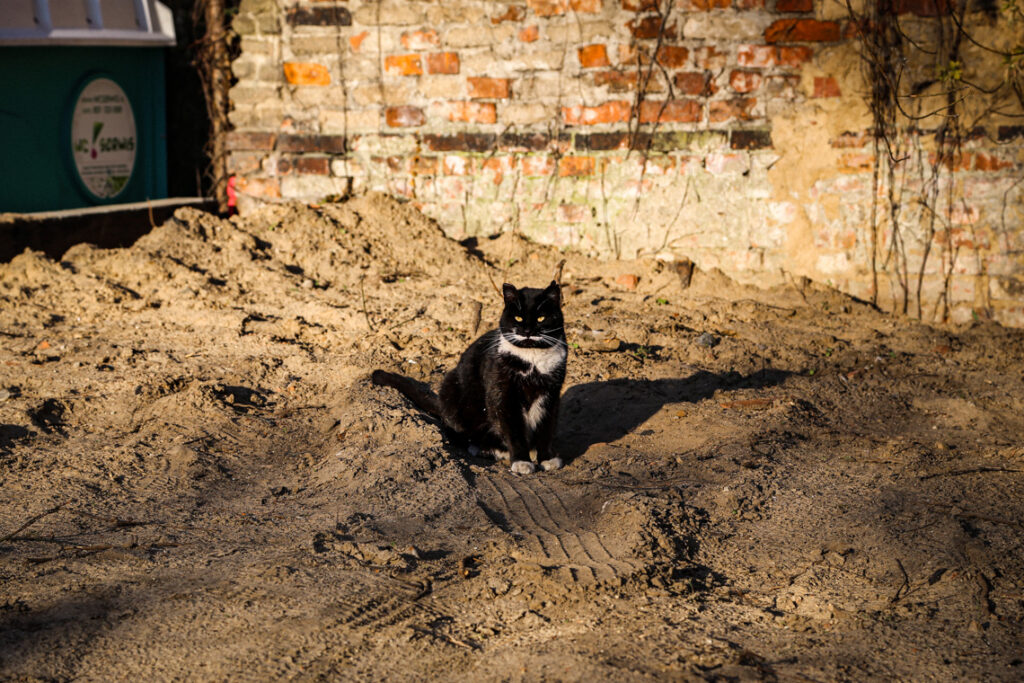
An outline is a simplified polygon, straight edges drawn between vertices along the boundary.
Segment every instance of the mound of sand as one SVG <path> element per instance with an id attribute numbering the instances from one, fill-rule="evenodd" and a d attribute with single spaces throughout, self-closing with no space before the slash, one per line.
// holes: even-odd
<path id="1" fill-rule="evenodd" d="M 688 272 L 656 260 L 607 263 L 537 245 L 511 233 L 456 244 L 409 205 L 372 193 L 339 204 L 270 206 L 229 220 L 185 208 L 129 248 L 106 250 L 78 244 L 57 262 L 27 251 L 0 269 L 0 677 L 17 679 L 258 678 L 474 679 L 905 678 L 1012 678 L 1018 668 L 1024 605 L 1020 600 L 1024 389 L 1024 333 L 988 325 L 943 329 L 898 321 L 826 289 L 745 289 L 719 273 Z M 564 258 L 563 295 L 571 349 L 556 445 L 570 463 L 561 471 L 524 478 L 466 452 L 395 392 L 368 384 L 369 370 L 381 366 L 436 384 L 466 346 L 499 317 L 501 282 L 543 287 Z"/>

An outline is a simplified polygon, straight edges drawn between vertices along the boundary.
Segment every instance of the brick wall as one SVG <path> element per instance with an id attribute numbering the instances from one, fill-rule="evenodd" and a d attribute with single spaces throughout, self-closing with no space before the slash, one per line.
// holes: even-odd
<path id="1" fill-rule="evenodd" d="M 236 178 L 241 211 L 261 201 L 295 198 L 314 201 L 352 189 L 378 189 L 411 200 L 455 238 L 515 229 L 539 241 L 614 257 L 690 258 L 702 268 L 720 268 L 740 280 L 768 285 L 804 276 L 899 309 L 900 262 L 882 261 L 894 237 L 883 223 L 871 234 L 873 150 L 865 90 L 845 4 L 830 0 L 470 0 L 422 1 L 243 0 L 233 25 L 241 40 L 241 55 L 234 61 L 229 168 Z M 898 241 L 909 273 L 920 271 L 924 318 L 940 315 L 932 305 L 943 288 L 951 294 L 953 321 L 986 314 L 1013 325 L 1024 325 L 1024 235 L 1021 204 L 1022 128 L 1009 119 L 996 121 L 967 143 L 952 179 L 965 199 L 949 215 L 952 223 L 930 242 L 905 229 Z M 904 1 L 911 20 L 917 5 Z M 880 277 L 871 274 L 872 250 Z"/>

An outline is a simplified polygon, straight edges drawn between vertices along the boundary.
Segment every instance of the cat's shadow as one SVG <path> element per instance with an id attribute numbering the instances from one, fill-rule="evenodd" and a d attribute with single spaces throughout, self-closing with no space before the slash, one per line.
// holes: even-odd
<path id="1" fill-rule="evenodd" d="M 590 382 L 569 387 L 562 396 L 558 431 L 555 444 L 557 452 L 567 462 L 583 454 L 594 444 L 612 442 L 623 437 L 648 420 L 666 404 L 687 402 L 694 403 L 712 397 L 718 390 L 757 389 L 780 384 L 792 373 L 788 371 L 765 369 L 747 376 L 736 373 L 713 373 L 699 370 L 689 377 L 652 380 L 618 379 Z"/>

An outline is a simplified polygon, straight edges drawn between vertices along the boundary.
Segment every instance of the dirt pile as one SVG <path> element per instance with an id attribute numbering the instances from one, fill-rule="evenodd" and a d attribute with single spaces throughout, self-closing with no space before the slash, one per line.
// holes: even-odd
<path id="1" fill-rule="evenodd" d="M 768 292 L 740 287 L 722 276 L 655 261 L 604 263 L 532 244 L 513 233 L 456 244 L 409 205 L 371 194 L 337 204 L 274 206 L 227 220 L 186 209 L 127 249 L 73 247 L 57 262 L 29 252 L 0 267 L 0 666 L 4 678 L 90 679 L 270 677 L 405 679 L 555 679 L 976 677 L 1015 680 L 1022 670 L 1024 467 L 1024 333 L 987 324 L 941 329 L 893 319 L 831 291 L 800 285 Z M 520 478 L 461 449 L 395 392 L 369 385 L 368 371 L 381 366 L 436 384 L 471 340 L 497 320 L 500 282 L 544 286 L 561 260 L 571 356 L 556 446 L 570 463 L 561 471 Z"/>

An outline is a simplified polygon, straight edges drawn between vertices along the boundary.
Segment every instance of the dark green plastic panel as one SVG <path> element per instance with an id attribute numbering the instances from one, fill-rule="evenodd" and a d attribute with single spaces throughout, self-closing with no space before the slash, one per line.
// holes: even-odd
<path id="1" fill-rule="evenodd" d="M 165 198 L 167 193 L 164 73 L 164 49 L 158 48 L 119 47 L 0 47 L 0 212 L 23 212 L 46 211 Z M 70 117 L 74 99 L 86 81 L 96 76 L 105 76 L 115 81 L 130 99 L 134 112 L 138 147 L 132 176 L 122 192 L 106 200 L 99 200 L 89 194 L 79 181 L 72 161 L 69 136 Z"/>

